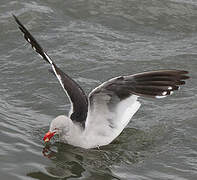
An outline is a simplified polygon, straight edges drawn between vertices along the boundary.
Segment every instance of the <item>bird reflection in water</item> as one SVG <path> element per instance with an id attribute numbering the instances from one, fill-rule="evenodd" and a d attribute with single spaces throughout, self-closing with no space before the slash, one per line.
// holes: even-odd
<path id="1" fill-rule="evenodd" d="M 75 149 L 71 146 L 59 143 L 55 143 L 53 144 L 47 144 L 42 150 L 42 152 L 43 156 L 51 160 L 53 165 L 49 166 L 51 165 L 45 167 L 44 171 L 40 171 L 28 173 L 27 176 L 38 179 L 55 179 L 59 178 L 63 179 L 72 178 L 78 178 L 82 177 L 82 173 L 86 170 L 82 167 L 83 158 L 80 153 L 80 149 L 78 147 L 76 150 L 72 150 Z"/>
<path id="2" fill-rule="evenodd" d="M 56 156 L 57 152 L 54 151 L 50 149 L 50 145 L 47 144 L 43 149 L 42 152 L 43 156 L 48 158 L 51 159 L 51 158 Z"/>

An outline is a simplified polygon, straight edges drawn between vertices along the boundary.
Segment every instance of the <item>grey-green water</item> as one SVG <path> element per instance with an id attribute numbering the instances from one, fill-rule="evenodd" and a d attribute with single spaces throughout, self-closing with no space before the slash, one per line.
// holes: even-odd
<path id="1" fill-rule="evenodd" d="M 58 179 L 113 180 L 117 179 L 142 180 L 195 180 L 197 176 L 197 89 L 197 0 L 88 0 L 55 0 L 19 1 L 1 0 L 0 7 L 0 115 L 0 180 L 32 179 L 47 180 Z M 144 71 L 158 69 L 182 69 L 189 70 L 191 78 L 181 90 L 172 96 L 161 100 L 141 99 L 143 105 L 121 135 L 111 144 L 100 149 L 86 150 L 63 144 L 56 143 L 49 149 L 44 149 L 42 138 L 48 127 L 51 120 L 58 115 L 67 113 L 69 109 L 69 103 L 56 80 L 48 71 L 49 66 L 37 55 L 25 41 L 11 16 L 12 12 L 18 16 L 58 65 L 81 85 L 87 93 L 100 83 L 112 77 L 124 74 L 131 74 Z"/>

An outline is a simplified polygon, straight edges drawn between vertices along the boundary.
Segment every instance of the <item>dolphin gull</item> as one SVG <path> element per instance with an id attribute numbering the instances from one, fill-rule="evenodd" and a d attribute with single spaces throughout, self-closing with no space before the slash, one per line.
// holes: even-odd
<path id="1" fill-rule="evenodd" d="M 185 84 L 185 80 L 189 78 L 187 71 L 181 70 L 161 70 L 146 72 L 130 75 L 116 77 L 105 82 L 91 91 L 89 95 L 87 96 L 79 85 L 56 65 L 26 28 L 18 19 L 14 14 L 13 16 L 23 34 L 25 39 L 30 43 L 32 47 L 45 61 L 51 65 L 51 72 L 53 72 L 70 101 L 71 105 L 71 109 L 68 116 L 62 115 L 58 116 L 51 122 L 49 132 L 46 133 L 43 139 L 47 143 L 56 134 L 60 136 L 60 141 L 76 146 L 88 149 L 106 145 L 112 142 L 123 130 L 140 107 L 140 103 L 137 97 L 163 98 L 171 94 L 175 91 L 179 89 L 179 86 Z"/>

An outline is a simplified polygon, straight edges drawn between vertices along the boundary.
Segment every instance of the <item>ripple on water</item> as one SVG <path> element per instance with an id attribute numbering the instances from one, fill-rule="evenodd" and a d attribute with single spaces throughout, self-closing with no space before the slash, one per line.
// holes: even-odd
<path id="1" fill-rule="evenodd" d="M 0 46 L 1 72 L 0 85 L 0 171 L 1 179 L 61 179 L 140 179 L 145 180 L 162 179 L 179 180 L 193 179 L 197 178 L 196 145 L 196 85 L 196 44 L 197 14 L 195 1 L 179 0 L 170 0 L 122 1 L 118 0 L 110 1 L 53 1 L 21 2 L 9 0 L 1 3 L 0 21 L 2 25 L 0 36 L 1 42 Z M 68 111 L 69 107 L 64 108 L 64 103 L 68 104 L 68 100 L 63 100 L 60 88 L 57 84 L 56 79 L 47 74 L 48 66 L 32 51 L 30 46 L 24 46 L 25 41 L 14 23 L 10 13 L 17 15 L 31 31 L 59 66 L 76 80 L 88 92 L 101 82 L 114 76 L 156 69 L 176 68 L 189 70 L 192 77 L 191 82 L 182 88 L 180 92 L 167 99 L 159 101 L 141 100 L 144 105 L 136 115 L 133 120 L 117 140 L 108 146 L 97 149 L 86 150 L 59 143 L 52 144 L 49 149 L 42 144 L 42 137 L 47 130 L 50 120 L 59 114 L 63 114 Z"/>

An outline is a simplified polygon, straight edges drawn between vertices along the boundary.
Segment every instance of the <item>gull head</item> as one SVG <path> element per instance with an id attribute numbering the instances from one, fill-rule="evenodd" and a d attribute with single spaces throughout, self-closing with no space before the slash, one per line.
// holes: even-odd
<path id="1" fill-rule="evenodd" d="M 60 139 L 62 137 L 60 136 L 66 135 L 69 130 L 69 121 L 72 121 L 69 118 L 63 115 L 59 116 L 57 118 L 53 119 L 50 125 L 50 127 L 49 131 L 45 134 L 44 139 L 43 137 L 44 142 L 49 142 L 54 135 L 59 135 Z"/>

